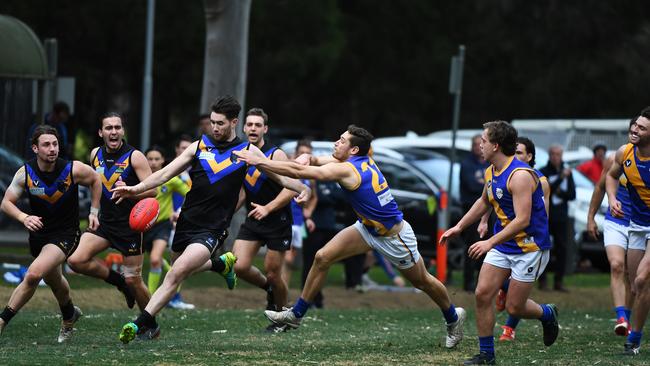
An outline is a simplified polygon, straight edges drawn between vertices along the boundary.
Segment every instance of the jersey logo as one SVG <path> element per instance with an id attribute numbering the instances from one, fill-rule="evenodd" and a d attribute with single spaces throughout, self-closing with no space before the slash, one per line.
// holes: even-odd
<path id="1" fill-rule="evenodd" d="M 503 190 L 501 188 L 497 188 L 496 191 L 496 195 L 498 199 L 501 199 L 503 196 Z"/>
<path id="2" fill-rule="evenodd" d="M 70 174 L 71 170 L 71 162 L 63 170 L 57 179 L 49 186 L 39 179 L 35 172 L 27 165 L 27 186 L 28 190 L 31 195 L 49 203 L 48 208 L 53 209 L 62 201 L 61 198 L 68 196 L 69 189 L 72 184 L 72 179 Z"/>
<path id="3" fill-rule="evenodd" d="M 102 166 L 104 162 L 102 149 L 100 148 L 93 163 L 96 171 L 100 176 L 102 183 L 102 191 L 106 198 L 110 199 L 112 195 L 110 191 L 119 178 L 120 177 L 128 173 L 130 165 L 130 158 L 131 150 L 128 151 L 116 160 L 115 164 L 109 169 L 105 166 Z"/>
<path id="4" fill-rule="evenodd" d="M 205 135 L 199 143 L 199 150 L 196 155 L 206 174 L 211 184 L 213 184 L 235 171 L 245 164 L 242 162 L 233 162 L 230 158 L 232 151 L 242 150 L 249 144 L 246 142 L 231 148 L 220 154 L 214 147 L 211 152 L 207 151 L 208 147 L 205 140 Z"/>
<path id="5" fill-rule="evenodd" d="M 627 159 L 624 164 L 625 164 L 626 168 L 627 167 L 631 166 L 631 160 L 629 159 Z"/>
<path id="6" fill-rule="evenodd" d="M 263 173 L 255 167 L 252 166 L 248 168 L 245 178 L 245 188 L 253 193 L 258 193 L 260 190 L 263 184 L 267 179 L 267 175 Z M 269 159 L 273 152 L 277 149 L 273 148 L 268 150 L 264 155 Z"/>

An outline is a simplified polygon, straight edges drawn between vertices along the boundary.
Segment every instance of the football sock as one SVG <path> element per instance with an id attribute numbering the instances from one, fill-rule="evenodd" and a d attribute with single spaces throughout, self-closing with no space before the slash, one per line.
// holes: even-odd
<path id="1" fill-rule="evenodd" d="M 149 272 L 148 279 L 148 289 L 151 294 L 152 294 L 156 291 L 159 286 L 160 281 L 162 274 L 162 268 L 151 268 Z"/>
<path id="2" fill-rule="evenodd" d="M 138 327 L 138 328 L 142 328 L 142 326 L 145 326 L 149 328 L 153 328 L 157 327 L 157 323 L 156 322 L 155 317 L 150 314 L 145 310 L 142 311 L 142 312 L 134 322 Z"/>
<path id="3" fill-rule="evenodd" d="M 115 271 L 111 269 L 109 269 L 109 274 L 107 278 L 104 281 L 114 286 L 119 287 L 125 287 L 126 283 L 124 279 L 120 274 Z"/>
<path id="4" fill-rule="evenodd" d="M 301 318 L 304 316 L 308 309 L 310 305 L 309 303 L 305 301 L 301 296 L 294 305 L 292 309 L 293 312 L 296 317 Z"/>
<path id="5" fill-rule="evenodd" d="M 509 315 L 506 321 L 505 325 L 513 329 L 515 329 L 517 326 L 520 320 L 520 319 L 511 315 Z"/>
<path id="6" fill-rule="evenodd" d="M 635 331 L 631 331 L 628 336 L 627 341 L 628 339 L 628 342 L 632 343 L 638 346 L 640 344 L 642 336 L 643 333 L 641 331 L 637 332 Z"/>
<path id="7" fill-rule="evenodd" d="M 74 307 L 71 299 L 64 305 L 60 305 L 60 308 L 63 320 L 69 320 L 73 318 L 74 314 Z"/>
<path id="8" fill-rule="evenodd" d="M 216 272 L 221 274 L 225 270 L 226 266 L 224 262 L 218 257 L 216 258 L 211 258 L 211 271 Z"/>
<path id="9" fill-rule="evenodd" d="M 631 309 L 627 308 L 626 308 L 624 310 L 626 318 L 628 321 L 629 322 L 631 318 Z"/>
<path id="10" fill-rule="evenodd" d="M 8 324 L 11 319 L 16 315 L 17 311 L 8 306 L 6 306 L 0 315 L 0 318 L 6 323 L 4 324 Z"/>
<path id="11" fill-rule="evenodd" d="M 543 313 L 541 317 L 539 319 L 540 321 L 545 322 L 552 321 L 554 318 L 554 316 L 550 306 L 547 304 L 539 304 L 542 309 Z"/>
<path id="12" fill-rule="evenodd" d="M 616 308 L 615 306 L 616 317 L 617 319 L 622 317 L 627 320 L 628 318 L 628 317 L 625 311 L 625 307 L 623 306 L 617 306 Z"/>
<path id="13" fill-rule="evenodd" d="M 450 304 L 450 307 L 446 310 L 442 310 L 442 312 L 447 324 L 450 324 L 455 322 L 459 319 L 458 318 L 454 304 Z"/>
<path id="14" fill-rule="evenodd" d="M 479 337 L 479 340 L 480 352 L 485 352 L 493 356 L 495 354 L 494 345 L 494 336 L 487 336 L 485 337 Z"/>

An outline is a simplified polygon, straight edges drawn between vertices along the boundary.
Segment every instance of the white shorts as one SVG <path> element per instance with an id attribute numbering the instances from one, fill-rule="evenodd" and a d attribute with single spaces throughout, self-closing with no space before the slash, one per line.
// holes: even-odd
<path id="1" fill-rule="evenodd" d="M 417 241 L 414 233 L 409 223 L 404 220 L 402 229 L 398 234 L 391 236 L 374 236 L 370 234 L 364 225 L 358 221 L 353 225 L 360 233 L 364 240 L 371 248 L 376 250 L 381 254 L 392 264 L 401 269 L 407 269 L 413 266 L 419 261 L 420 257 L 417 246 Z"/>
<path id="2" fill-rule="evenodd" d="M 535 282 L 539 276 L 543 273 L 549 261 L 551 251 L 547 250 L 518 254 L 509 254 L 503 253 L 495 249 L 491 249 L 487 254 L 483 263 L 488 263 L 494 266 L 505 269 L 510 269 L 512 278 L 520 282 Z"/>
<path id="3" fill-rule="evenodd" d="M 628 229 L 629 234 L 628 246 L 628 250 L 633 249 L 645 251 L 646 249 L 646 244 L 647 240 L 650 240 L 650 227 L 642 226 L 635 223 L 632 220 Z"/>
<path id="4" fill-rule="evenodd" d="M 292 240 L 291 244 L 292 248 L 298 249 L 302 248 L 303 240 L 303 231 L 302 226 L 296 225 L 292 225 Z"/>
<path id="5" fill-rule="evenodd" d="M 604 247 L 611 246 L 617 246 L 627 250 L 628 246 L 628 227 L 609 220 L 605 220 L 603 229 L 604 243 Z"/>

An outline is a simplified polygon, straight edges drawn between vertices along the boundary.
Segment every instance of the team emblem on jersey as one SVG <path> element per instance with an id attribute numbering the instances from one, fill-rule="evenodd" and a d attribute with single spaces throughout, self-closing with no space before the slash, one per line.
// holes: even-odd
<path id="1" fill-rule="evenodd" d="M 497 188 L 496 191 L 496 195 L 498 199 L 501 199 L 503 196 L 503 190 L 501 188 Z"/>
<path id="2" fill-rule="evenodd" d="M 624 164 L 625 164 L 626 168 L 627 167 L 631 166 L 631 160 L 629 159 L 627 159 Z"/>
<path id="3" fill-rule="evenodd" d="M 488 189 L 491 188 L 492 184 L 492 180 L 488 180 L 487 183 L 487 187 Z"/>

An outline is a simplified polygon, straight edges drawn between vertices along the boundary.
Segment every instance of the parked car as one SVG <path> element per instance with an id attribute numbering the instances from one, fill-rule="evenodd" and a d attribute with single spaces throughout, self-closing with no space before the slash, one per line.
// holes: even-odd
<path id="1" fill-rule="evenodd" d="M 439 184 L 420 168 L 418 164 L 424 165 L 427 160 L 435 160 L 448 163 L 448 159 L 442 155 L 428 152 L 428 155 L 419 155 L 407 154 L 388 149 L 373 146 L 373 157 L 390 186 L 392 194 L 406 218 L 412 226 L 418 241 L 418 249 L 428 264 L 428 259 L 436 258 L 436 252 L 438 220 L 438 201 L 442 190 Z M 461 268 L 464 256 L 462 242 L 456 240 L 449 244 L 448 253 L 448 263 L 452 269 Z M 317 156 L 331 155 L 333 151 L 333 142 L 323 141 L 312 141 L 313 154 Z M 289 154 L 295 151 L 296 142 L 286 142 L 280 147 Z M 452 218 L 459 219 L 460 210 L 451 210 Z M 337 217 L 343 216 L 337 213 Z"/>

